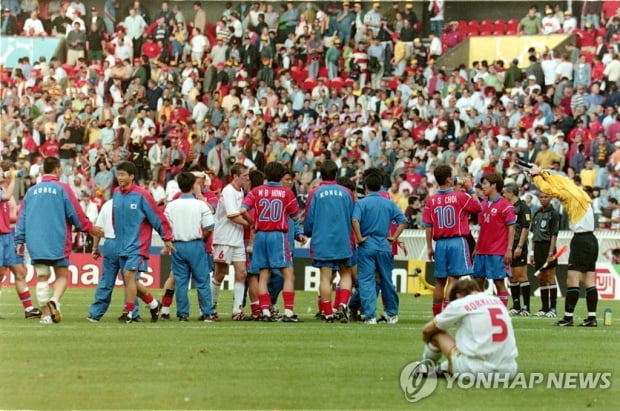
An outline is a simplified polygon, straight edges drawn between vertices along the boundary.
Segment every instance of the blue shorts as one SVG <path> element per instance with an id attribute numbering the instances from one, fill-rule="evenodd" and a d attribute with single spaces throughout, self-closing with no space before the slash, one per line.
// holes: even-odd
<path id="1" fill-rule="evenodd" d="M 286 233 L 279 231 L 258 231 L 255 236 L 252 255 L 250 265 L 247 272 L 254 273 L 259 273 L 261 269 L 281 268 L 290 267 L 293 265 L 290 247 Z"/>
<path id="2" fill-rule="evenodd" d="M 138 255 L 133 255 L 129 256 L 119 256 L 119 263 L 121 271 L 130 270 L 130 271 L 147 272 L 148 270 L 148 259 L 142 256 Z"/>
<path id="3" fill-rule="evenodd" d="M 316 259 L 312 261 L 312 266 L 318 268 L 324 268 L 322 267 L 330 268 L 335 271 L 340 270 L 341 265 L 349 267 L 353 265 L 352 263 L 353 259 L 357 265 L 357 251 L 354 256 L 345 259 L 327 260 L 316 260 Z"/>
<path id="4" fill-rule="evenodd" d="M 0 234 L 0 266 L 5 267 L 9 267 L 14 265 L 23 263 L 23 257 L 17 255 L 15 242 L 13 233 L 7 233 L 5 234 Z"/>
<path id="5" fill-rule="evenodd" d="M 57 260 L 49 259 L 32 259 L 32 264 L 34 265 L 39 264 L 47 266 L 58 267 L 68 267 L 70 264 L 69 260 L 65 258 L 61 259 L 55 259 Z"/>
<path id="6" fill-rule="evenodd" d="M 469 246 L 465 237 L 440 238 L 436 243 L 435 247 L 434 266 L 434 278 L 444 279 L 448 277 L 457 277 L 472 274 L 473 270 L 473 265 L 471 260 Z"/>
<path id="7" fill-rule="evenodd" d="M 504 257 L 500 255 L 475 255 L 474 259 L 473 276 L 476 278 L 485 278 L 491 280 L 502 280 L 507 277 L 511 277 L 511 272 L 510 267 L 505 265 L 503 259 Z"/>

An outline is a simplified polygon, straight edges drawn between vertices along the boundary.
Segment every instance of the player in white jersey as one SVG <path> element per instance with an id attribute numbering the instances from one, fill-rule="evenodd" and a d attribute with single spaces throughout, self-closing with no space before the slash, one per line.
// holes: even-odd
<path id="1" fill-rule="evenodd" d="M 438 368 L 453 375 L 461 373 L 478 373 L 502 375 L 509 374 L 512 379 L 516 373 L 518 352 L 510 316 L 503 302 L 499 298 L 482 293 L 475 280 L 463 279 L 456 282 L 450 293 L 451 302 L 446 308 L 423 327 L 423 339 L 426 344 L 423 359 L 437 362 L 443 354 L 448 360 Z M 448 332 L 449 328 L 458 325 L 455 337 Z"/>
<path id="2" fill-rule="evenodd" d="M 250 225 L 250 221 L 246 220 L 241 213 L 241 207 L 244 197 L 244 190 L 249 182 L 249 173 L 248 168 L 240 164 L 235 164 L 231 169 L 233 181 L 223 189 L 216 209 L 213 245 L 213 253 L 215 268 L 211 286 L 212 300 L 215 308 L 217 304 L 221 284 L 228 272 L 228 268 L 231 263 L 235 270 L 235 282 L 233 290 L 233 307 L 232 316 L 233 320 L 243 320 L 245 316 L 242 306 L 245 292 L 245 283 L 247 274 L 246 267 L 246 252 L 244 244 L 244 226 Z"/>

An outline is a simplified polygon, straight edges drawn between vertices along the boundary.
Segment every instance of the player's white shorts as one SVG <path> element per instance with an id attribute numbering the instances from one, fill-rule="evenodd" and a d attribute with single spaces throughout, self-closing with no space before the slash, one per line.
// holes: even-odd
<path id="1" fill-rule="evenodd" d="M 489 373 L 504 374 L 510 374 L 510 378 L 514 377 L 517 371 L 517 366 L 516 362 L 501 364 L 492 364 L 477 358 L 471 358 L 462 354 L 458 351 L 457 347 L 453 347 L 449 357 L 449 370 L 453 375 L 460 374 L 485 374 Z"/>
<path id="2" fill-rule="evenodd" d="M 224 262 L 230 264 L 233 262 L 246 262 L 246 252 L 245 247 L 237 247 L 226 245 L 213 245 L 213 256 L 214 262 Z"/>

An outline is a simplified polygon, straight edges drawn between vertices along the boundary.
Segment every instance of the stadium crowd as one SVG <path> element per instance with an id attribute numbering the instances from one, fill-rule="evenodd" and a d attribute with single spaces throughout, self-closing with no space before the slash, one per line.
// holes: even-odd
<path id="1" fill-rule="evenodd" d="M 604 1 L 601 10 L 584 16 L 579 26 L 572 13 L 550 4 L 540 11 L 533 5 L 519 24 L 520 34 L 548 34 L 562 31 L 575 33 L 577 41 L 558 51 L 529 49 L 528 66 L 521 70 L 517 61 L 483 60 L 451 68 L 437 65 L 437 58 L 463 38 L 458 22 L 444 22 L 445 0 L 429 1 L 426 22 L 416 15 L 412 3 L 388 2 L 365 3 L 331 2 L 319 7 L 315 3 L 227 2 L 223 13 L 215 15 L 197 1 L 190 16 L 180 11 L 177 4 L 162 0 L 160 9 L 152 15 L 139 0 L 122 9 L 118 0 L 107 0 L 102 11 L 81 1 L 2 1 L 2 35 L 53 36 L 65 39 L 66 60 L 22 57 L 16 67 L 0 67 L 1 130 L 3 169 L 16 169 L 14 197 L 18 202 L 42 178 L 44 158 L 59 157 L 62 168 L 61 180 L 70 186 L 92 222 L 116 185 L 117 165 L 130 160 L 136 167 L 135 182 L 149 191 L 161 209 L 180 191 L 174 176 L 185 170 L 204 171 L 208 176 L 208 190 L 218 195 L 236 177 L 230 173 L 236 163 L 263 172 L 267 163 L 276 162 L 291 170 L 298 203 L 303 210 L 311 190 L 321 182 L 321 166 L 329 160 L 338 165 L 337 176 L 352 180 L 358 199 L 365 197 L 364 171 L 381 169 L 383 187 L 407 218 L 409 228 L 421 228 L 425 199 L 438 191 L 433 172 L 438 165 L 449 165 L 456 180 L 468 178 L 480 187 L 482 176 L 496 172 L 519 187 L 519 195 L 534 213 L 540 206 L 536 192 L 516 162 L 518 158 L 568 176 L 591 195 L 598 227 L 620 229 L 620 122 L 618 81 L 620 77 L 620 2 Z M 554 202 L 563 217 L 560 228 L 568 228 L 568 219 L 559 204 Z M 76 247 L 91 247 L 84 235 Z M 430 29 L 428 41 L 421 37 L 427 24 Z"/>

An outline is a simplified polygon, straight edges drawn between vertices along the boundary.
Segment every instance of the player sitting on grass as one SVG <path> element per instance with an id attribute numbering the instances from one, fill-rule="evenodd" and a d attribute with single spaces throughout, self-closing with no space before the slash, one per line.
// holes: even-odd
<path id="1" fill-rule="evenodd" d="M 482 293 L 476 281 L 469 279 L 461 279 L 454 284 L 450 292 L 450 304 L 422 328 L 422 336 L 425 346 L 423 356 L 424 360 L 430 360 L 434 363 L 438 362 L 443 355 L 448 359 L 438 367 L 438 374 L 447 372 L 452 375 L 463 373 L 479 373 L 503 375 L 509 374 L 511 379 L 516 373 L 518 352 L 510 317 L 504 303 L 497 297 Z M 453 337 L 447 330 L 454 325 L 458 325 L 457 333 Z"/>

